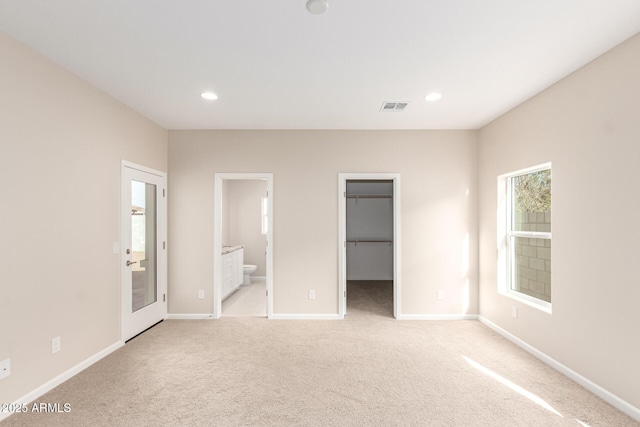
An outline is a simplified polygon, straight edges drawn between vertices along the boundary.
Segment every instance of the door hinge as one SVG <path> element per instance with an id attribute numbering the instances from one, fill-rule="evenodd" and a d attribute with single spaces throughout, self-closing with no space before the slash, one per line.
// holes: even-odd
<path id="1" fill-rule="evenodd" d="M 166 249 L 166 241 L 163 241 L 163 250 Z"/>
<path id="2" fill-rule="evenodd" d="M 346 198 L 346 192 L 343 192 L 343 197 Z"/>
<path id="3" fill-rule="evenodd" d="M 163 294 L 163 302 L 166 302 L 166 294 Z"/>
<path id="4" fill-rule="evenodd" d="M 347 294 L 346 296 L 346 289 L 344 292 L 344 296 L 346 299 Z"/>
<path id="5" fill-rule="evenodd" d="M 268 290 L 266 290 L 266 296 L 268 296 Z"/>
<path id="6" fill-rule="evenodd" d="M 165 197 L 165 189 L 163 189 L 163 197 Z"/>

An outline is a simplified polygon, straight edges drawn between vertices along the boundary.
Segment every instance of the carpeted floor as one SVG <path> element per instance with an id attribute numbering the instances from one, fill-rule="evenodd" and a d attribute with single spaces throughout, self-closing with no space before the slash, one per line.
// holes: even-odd
<path id="1" fill-rule="evenodd" d="M 398 426 L 635 426 L 640 425 L 476 321 L 398 321 L 392 318 L 390 300 L 381 301 L 373 296 L 379 293 L 388 295 L 392 286 L 388 283 L 348 284 L 348 315 L 344 321 L 294 320 L 281 321 L 258 318 L 229 317 L 216 320 L 172 320 L 163 322 L 39 399 L 38 402 L 70 404 L 69 413 L 37 413 L 17 414 L 0 423 L 1 427 L 20 426 Z"/>

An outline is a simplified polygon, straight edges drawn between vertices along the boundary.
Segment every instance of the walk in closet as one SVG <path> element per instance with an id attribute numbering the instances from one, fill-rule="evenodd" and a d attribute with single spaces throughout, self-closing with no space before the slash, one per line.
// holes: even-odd
<path id="1" fill-rule="evenodd" d="M 393 282 L 394 272 L 393 217 L 394 207 L 393 180 L 347 180 L 346 185 L 346 268 L 347 288 L 349 305 L 358 304 L 358 301 L 366 301 L 370 306 L 367 310 L 376 310 L 376 306 L 385 307 L 385 311 L 393 309 Z"/>

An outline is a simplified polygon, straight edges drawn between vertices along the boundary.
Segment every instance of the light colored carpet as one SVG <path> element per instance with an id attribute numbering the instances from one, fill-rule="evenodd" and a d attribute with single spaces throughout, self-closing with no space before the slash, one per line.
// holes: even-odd
<path id="1" fill-rule="evenodd" d="M 71 413 L 40 414 L 36 413 L 17 414 L 0 423 L 1 427 L 20 426 L 442 426 L 636 426 L 640 425 L 476 321 L 396 321 L 388 314 L 389 301 L 382 302 L 372 297 L 372 292 L 384 293 L 383 288 L 369 289 L 376 284 L 350 284 L 348 288 L 349 313 L 345 321 L 281 321 L 258 318 L 229 317 L 218 320 L 172 320 L 163 322 L 39 399 L 42 403 L 71 403 Z"/>

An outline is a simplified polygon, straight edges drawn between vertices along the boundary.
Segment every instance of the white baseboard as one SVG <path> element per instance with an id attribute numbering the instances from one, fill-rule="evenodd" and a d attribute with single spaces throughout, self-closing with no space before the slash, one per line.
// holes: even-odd
<path id="1" fill-rule="evenodd" d="M 337 314 L 272 314 L 268 319 L 283 320 L 339 320 L 340 316 Z"/>
<path id="2" fill-rule="evenodd" d="M 478 320 L 479 315 L 473 314 L 401 314 L 396 317 L 397 320 Z"/>
<path id="3" fill-rule="evenodd" d="M 118 349 L 124 345 L 120 340 L 64 372 L 27 394 L 23 396 L 13 403 L 17 405 L 29 404 L 51 390 L 74 376 Z M 12 414 L 13 413 L 0 411 L 0 421 Z"/>
<path id="4" fill-rule="evenodd" d="M 213 318 L 213 314 L 209 313 L 203 313 L 199 314 L 168 314 L 166 319 L 181 320 L 196 320 L 211 319 Z"/>
<path id="5" fill-rule="evenodd" d="M 479 321 L 488 327 L 520 347 L 545 363 L 554 369 L 571 379 L 630 417 L 637 421 L 640 421 L 640 409 L 634 406 L 593 382 L 564 365 L 517 337 L 485 318 L 479 315 Z"/>

